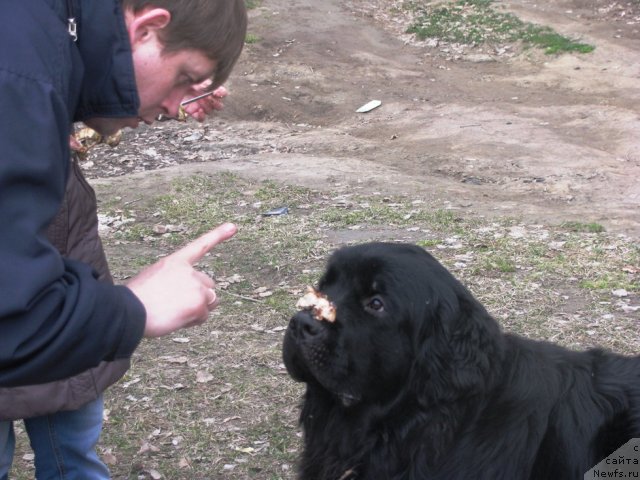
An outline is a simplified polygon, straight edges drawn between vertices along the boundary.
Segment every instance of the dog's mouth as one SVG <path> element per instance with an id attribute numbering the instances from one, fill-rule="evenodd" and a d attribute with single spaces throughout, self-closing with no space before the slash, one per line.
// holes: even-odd
<path id="1" fill-rule="evenodd" d="M 327 295 L 309 286 L 306 293 L 298 302 L 296 306 L 299 311 L 291 320 L 288 328 L 283 347 L 283 356 L 290 375 L 296 380 L 315 383 L 330 394 L 345 407 L 352 407 L 362 401 L 362 396 L 351 388 L 351 382 L 346 381 L 346 374 L 345 367 L 340 360 L 336 358 L 337 354 L 329 347 L 334 343 L 330 341 L 331 334 L 335 329 L 337 309 L 336 305 L 328 299 Z"/>

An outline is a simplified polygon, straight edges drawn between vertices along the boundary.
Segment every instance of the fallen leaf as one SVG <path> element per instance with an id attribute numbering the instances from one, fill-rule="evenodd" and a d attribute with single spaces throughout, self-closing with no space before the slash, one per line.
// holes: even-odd
<path id="1" fill-rule="evenodd" d="M 156 453 L 160 451 L 159 447 L 157 447 L 145 441 L 146 442 L 143 442 L 137 454 L 141 454 L 149 452 Z"/>
<path id="2" fill-rule="evenodd" d="M 168 363 L 183 364 L 188 362 L 188 358 L 185 356 L 182 356 L 178 357 L 162 357 L 163 360 Z"/>
<path id="3" fill-rule="evenodd" d="M 165 225 L 157 224 L 153 226 L 153 231 L 155 234 L 162 235 L 168 233 L 180 232 L 184 230 L 184 227 L 180 226 L 167 224 L 168 225 Z"/>
<path id="4" fill-rule="evenodd" d="M 159 480 L 162 478 L 162 474 L 161 473 L 153 469 L 148 471 L 149 474 L 153 480 Z"/>
<path id="5" fill-rule="evenodd" d="M 136 378 L 122 384 L 122 388 L 127 388 L 141 381 L 141 379 L 140 377 L 136 377 Z"/>
<path id="6" fill-rule="evenodd" d="M 255 451 L 256 450 L 252 447 L 247 447 L 243 448 L 241 447 L 238 447 L 234 448 L 234 450 L 239 452 L 246 453 L 254 453 Z"/>
<path id="7" fill-rule="evenodd" d="M 196 374 L 196 382 L 201 383 L 207 383 L 213 380 L 214 379 L 213 375 L 205 371 L 198 371 Z"/>
<path id="8" fill-rule="evenodd" d="M 115 465 L 119 462 L 117 462 L 117 457 L 113 454 L 111 449 L 107 449 L 103 454 L 102 452 L 101 458 L 104 463 L 108 465 Z"/>
<path id="9" fill-rule="evenodd" d="M 615 289 L 617 290 L 612 290 L 612 295 L 614 295 L 616 297 L 623 298 L 621 297 L 626 297 L 630 294 L 624 289 Z"/>

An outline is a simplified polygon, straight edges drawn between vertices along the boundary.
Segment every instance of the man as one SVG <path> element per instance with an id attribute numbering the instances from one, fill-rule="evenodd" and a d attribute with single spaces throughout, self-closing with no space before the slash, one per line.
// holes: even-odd
<path id="1" fill-rule="evenodd" d="M 176 116 L 181 101 L 199 92 L 196 86 L 211 77 L 215 87 L 225 81 L 240 53 L 247 25 L 243 0 L 5 0 L 0 3 L 0 18 L 9 19 L 0 33 L 0 104 L 7 115 L 0 125 L 0 221 L 0 422 L 0 474 L 5 479 L 12 447 L 10 420 L 34 417 L 62 411 L 74 412 L 93 402 L 103 390 L 123 375 L 142 336 L 152 337 L 165 335 L 178 329 L 202 323 L 217 304 L 213 280 L 193 268 L 193 264 L 217 244 L 234 235 L 236 226 L 225 224 L 141 272 L 124 287 L 98 281 L 89 265 L 62 257 L 45 237 L 46 229 L 61 205 L 69 168 L 69 133 L 73 121 L 82 121 L 106 136 L 125 126 L 136 127 L 140 120 L 150 124 L 160 114 Z M 190 109 L 200 119 L 216 100 L 209 98 Z"/>

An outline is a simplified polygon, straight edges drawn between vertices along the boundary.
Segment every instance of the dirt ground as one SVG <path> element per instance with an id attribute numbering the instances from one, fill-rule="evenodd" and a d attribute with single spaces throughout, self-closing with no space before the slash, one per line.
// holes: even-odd
<path id="1" fill-rule="evenodd" d="M 125 146 L 105 155 L 110 164 L 88 165 L 91 176 L 106 176 L 179 164 L 182 173 L 188 163 L 197 163 L 199 169 L 226 169 L 257 178 L 267 178 L 320 188 L 342 182 L 374 190 L 425 195 L 449 208 L 475 215 L 506 215 L 520 217 L 529 222 L 556 223 L 567 220 L 600 223 L 610 231 L 640 234 L 640 4 L 597 0 L 533 1 L 520 0 L 496 2 L 495 7 L 517 14 L 521 19 L 549 26 L 564 35 L 595 45 L 594 53 L 548 56 L 537 50 L 519 51 L 513 46 L 473 48 L 423 42 L 403 33 L 408 19 L 388 14 L 394 11 L 391 0 L 264 0 L 250 12 L 249 33 L 258 40 L 248 45 L 227 86 L 231 92 L 224 111 L 204 124 L 169 122 L 126 134 Z M 369 113 L 355 113 L 357 108 L 375 98 L 383 104 Z"/>

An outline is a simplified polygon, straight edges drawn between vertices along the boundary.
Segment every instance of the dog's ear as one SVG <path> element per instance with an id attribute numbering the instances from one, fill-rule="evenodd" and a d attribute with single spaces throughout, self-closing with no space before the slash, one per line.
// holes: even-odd
<path id="1" fill-rule="evenodd" d="M 431 289 L 430 298 L 425 302 L 414 340 L 414 362 L 411 374 L 411 385 L 421 404 L 425 406 L 443 402 L 451 402 L 482 393 L 485 389 L 490 388 L 499 372 L 503 354 L 504 340 L 498 324 L 464 286 L 451 277 L 445 288 Z"/>

